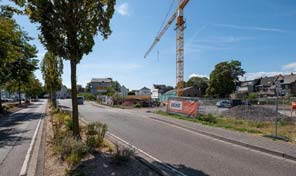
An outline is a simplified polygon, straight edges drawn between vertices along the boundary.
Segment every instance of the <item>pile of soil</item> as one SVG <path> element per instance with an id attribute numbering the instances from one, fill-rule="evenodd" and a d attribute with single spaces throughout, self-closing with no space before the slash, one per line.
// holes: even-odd
<path id="1" fill-rule="evenodd" d="M 240 105 L 242 106 L 237 106 L 229 109 L 229 110 L 222 112 L 223 117 L 224 116 L 237 118 L 242 119 L 257 121 L 274 121 L 276 117 L 276 113 L 275 110 L 269 108 L 263 107 L 252 106 Z M 280 114 L 278 114 L 278 117 L 286 121 L 294 121 L 296 120 L 288 116 Z"/>

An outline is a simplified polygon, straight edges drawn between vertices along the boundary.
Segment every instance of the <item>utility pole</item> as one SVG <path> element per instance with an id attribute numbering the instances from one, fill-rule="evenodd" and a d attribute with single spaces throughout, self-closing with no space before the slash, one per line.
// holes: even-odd
<path id="1" fill-rule="evenodd" d="M 278 123 L 279 119 L 278 114 L 278 96 L 281 91 L 281 88 L 280 81 L 277 81 L 275 82 L 276 86 L 275 90 L 276 96 L 276 111 L 275 126 L 275 135 L 274 133 L 275 138 L 278 138 Z"/>

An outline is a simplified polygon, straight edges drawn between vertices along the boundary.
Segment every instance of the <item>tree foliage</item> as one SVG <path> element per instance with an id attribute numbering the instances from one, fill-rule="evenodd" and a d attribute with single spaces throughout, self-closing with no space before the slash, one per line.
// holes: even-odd
<path id="1" fill-rule="evenodd" d="M 223 98 L 228 96 L 235 91 L 236 87 L 236 84 L 239 80 L 239 76 L 243 76 L 246 72 L 241 68 L 241 64 L 238 60 L 233 60 L 229 62 L 222 62 L 216 65 L 214 70 L 212 71 L 210 75 L 209 86 L 207 89 L 207 94 L 208 96 L 217 97 Z"/>
<path id="2" fill-rule="evenodd" d="M 186 84 L 186 87 L 194 86 L 198 88 L 201 92 L 202 95 L 205 95 L 206 94 L 206 90 L 208 87 L 208 85 L 209 79 L 205 77 L 192 77 L 186 82 L 185 86 Z"/>
<path id="3" fill-rule="evenodd" d="M 76 64 L 78 64 L 84 55 L 92 51 L 92 47 L 95 45 L 94 37 L 99 34 L 106 40 L 111 33 L 110 24 L 110 20 L 113 16 L 115 4 L 115 0 L 70 0 L 61 0 L 57 1 L 47 0 L 37 0 L 33 1 L 27 0 L 12 0 L 20 6 L 24 7 L 26 13 L 32 22 L 40 24 L 39 28 L 41 32 L 41 40 L 48 50 L 65 59 L 70 60 L 71 70 L 72 109 L 73 131 L 74 136 L 79 137 L 78 107 L 77 105 Z"/>
<path id="4" fill-rule="evenodd" d="M 19 93 L 19 100 L 20 98 L 20 92 L 22 84 L 25 84 L 33 73 L 36 67 L 37 60 L 31 59 L 36 56 L 37 51 L 35 46 L 31 45 L 29 42 L 31 39 L 26 32 L 22 31 L 19 25 L 15 21 L 12 17 L 15 12 L 19 12 L 14 8 L 7 5 L 0 6 L 0 88 L 7 84 L 11 86 L 5 86 L 11 88 L 10 92 L 16 88 L 11 85 L 16 86 Z M 0 107 L 2 111 L 2 104 L 0 103 Z M 1 94 L 0 96 L 0 101 L 1 103 Z M 15 84 L 17 81 L 17 85 Z"/>
<path id="5" fill-rule="evenodd" d="M 56 91 L 58 91 L 61 89 L 62 83 L 62 79 L 61 77 L 63 73 L 63 60 L 59 57 L 55 56 L 52 52 L 47 52 L 44 57 L 41 63 L 41 70 L 43 78 L 45 82 L 45 86 L 49 93 L 54 107 L 56 107 L 57 106 L 56 101 Z"/>

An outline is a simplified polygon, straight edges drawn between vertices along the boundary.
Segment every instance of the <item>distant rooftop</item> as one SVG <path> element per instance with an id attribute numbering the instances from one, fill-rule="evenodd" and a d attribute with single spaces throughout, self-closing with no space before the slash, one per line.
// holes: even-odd
<path id="1" fill-rule="evenodd" d="M 112 78 L 94 78 L 90 81 L 93 82 L 112 82 Z"/>
<path id="2" fill-rule="evenodd" d="M 145 87 L 142 88 L 142 89 L 139 90 L 151 90 L 149 88 Z"/>

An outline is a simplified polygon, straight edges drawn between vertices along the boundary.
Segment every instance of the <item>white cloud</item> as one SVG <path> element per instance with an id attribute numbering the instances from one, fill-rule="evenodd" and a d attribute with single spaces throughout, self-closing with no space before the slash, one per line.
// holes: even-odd
<path id="1" fill-rule="evenodd" d="M 116 64 L 83 64 L 79 65 L 80 68 L 85 69 L 89 69 L 106 70 L 115 70 L 119 71 L 126 70 L 131 70 L 136 69 L 144 67 L 143 66 L 139 64 L 129 63 L 124 63 L 126 64 L 120 63 Z"/>
<path id="2" fill-rule="evenodd" d="M 128 16 L 129 14 L 129 7 L 128 3 L 125 2 L 116 7 L 116 11 L 122 16 Z"/>
<path id="3" fill-rule="evenodd" d="M 229 28 L 243 30 L 252 30 L 266 32 L 281 32 L 279 33 L 288 32 L 284 30 L 283 29 L 275 28 L 260 27 L 254 26 L 242 26 L 230 24 L 214 24 L 215 26 Z"/>
<path id="4" fill-rule="evenodd" d="M 291 72 L 296 71 L 296 62 L 293 62 L 282 66 L 282 69 L 286 71 L 293 71 Z"/>
<path id="5" fill-rule="evenodd" d="M 209 75 L 202 74 L 198 74 L 192 73 L 194 74 L 189 75 L 189 79 L 193 77 L 204 77 L 209 78 Z"/>
<path id="6" fill-rule="evenodd" d="M 278 72 L 274 71 L 276 72 L 259 72 L 247 73 L 242 77 L 240 77 L 241 82 L 242 81 L 247 80 L 251 80 L 263 77 L 269 77 L 277 75 L 281 75 L 279 74 L 283 75 L 290 74 L 288 73 L 282 72 Z"/>

